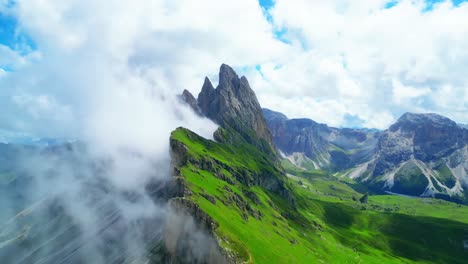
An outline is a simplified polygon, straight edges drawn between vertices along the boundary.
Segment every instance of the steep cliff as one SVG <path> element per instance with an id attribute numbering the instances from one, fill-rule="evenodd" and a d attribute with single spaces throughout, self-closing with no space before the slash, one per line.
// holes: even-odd
<path id="1" fill-rule="evenodd" d="M 266 109 L 263 110 L 269 127 L 272 132 L 273 139 L 279 150 L 292 162 L 298 166 L 307 169 L 320 169 L 332 171 L 339 171 L 350 168 L 355 165 L 361 163 L 370 159 L 374 152 L 380 132 L 374 130 L 341 128 L 336 128 L 321 124 L 309 119 L 289 119 L 283 114 Z"/>
<path id="2" fill-rule="evenodd" d="M 399 120 L 383 133 L 378 142 L 376 153 L 369 162 L 363 164 L 347 175 L 367 183 L 378 189 L 405 194 L 419 196 L 429 196 L 463 198 L 468 186 L 468 179 L 467 175 L 468 167 L 468 130 L 464 129 L 448 118 L 435 114 L 421 114 L 405 113 Z"/>

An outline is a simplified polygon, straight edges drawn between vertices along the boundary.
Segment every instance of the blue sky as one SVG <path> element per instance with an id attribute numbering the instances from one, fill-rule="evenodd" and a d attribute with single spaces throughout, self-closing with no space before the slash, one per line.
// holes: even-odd
<path id="1" fill-rule="evenodd" d="M 24 56 L 23 52 L 29 52 L 31 48 L 33 51 L 36 47 L 31 38 L 22 31 L 19 26 L 16 17 L 6 12 L 1 13 L 2 9 L 0 7 L 0 44 L 4 45 L 14 50 L 19 51 Z M 13 7 L 13 2 L 7 2 L 6 7 Z"/>
<path id="2" fill-rule="evenodd" d="M 268 9 L 269 8 L 273 6 L 274 5 L 273 0 L 259 0 L 260 5 L 263 7 Z"/>
<path id="3" fill-rule="evenodd" d="M 432 93 L 427 93 L 428 89 L 434 91 L 438 90 L 440 88 L 432 87 L 430 86 L 434 85 L 427 81 L 423 84 L 417 82 L 421 81 L 414 81 L 412 87 L 410 81 L 406 79 L 406 83 L 402 81 L 405 88 L 400 88 L 400 82 L 395 81 L 398 88 L 393 87 L 393 91 L 387 92 L 381 97 L 384 98 L 390 96 L 397 90 L 407 94 L 405 95 L 397 96 L 399 102 L 401 102 L 412 99 L 402 99 L 406 96 L 416 99 L 412 104 L 416 106 L 412 108 L 396 106 L 391 111 L 394 119 L 406 111 L 433 111 L 438 112 L 442 110 L 422 110 L 425 109 L 436 109 L 438 98 L 435 98 Z M 356 113 L 347 113 L 343 115 L 342 123 L 347 124 L 344 126 L 366 126 L 365 118 L 363 118 Z M 291 44 L 290 34 L 287 32 L 291 29 L 283 27 L 276 27 L 274 34 L 277 39 L 287 44 Z M 296 38 L 296 43 L 300 43 L 302 48 L 307 51 L 311 49 L 310 41 L 307 41 L 307 37 L 303 37 L 305 33 L 302 28 L 295 28 L 296 32 L 302 32 L 300 37 Z M 259 0 L 260 5 L 267 11 L 266 14 L 267 19 L 272 23 L 274 23 L 272 16 L 268 11 L 274 6 L 276 1 L 272 0 Z M 427 13 L 433 11 L 437 4 L 445 1 L 442 0 L 426 0 L 426 7 L 421 10 L 421 13 Z M 392 8 L 398 5 L 401 0 L 389 0 L 385 6 L 385 8 Z M 341 63 L 345 71 L 348 66 L 348 61 L 344 60 L 348 56 L 343 52 L 339 54 L 342 58 Z M 453 104 L 458 107 L 458 116 L 461 116 L 463 104 L 466 108 L 467 102 L 455 103 Z M 455 7 L 459 7 L 463 3 L 468 1 L 466 0 L 451 0 Z M 318 104 L 327 101 L 317 94 L 313 100 Z M 257 69 L 262 77 L 265 77 L 265 73 L 261 72 L 262 67 L 257 66 Z M 459 96 L 463 97 L 463 93 L 459 93 Z M 456 26 L 463 26 L 462 23 Z M 445 52 L 439 51 L 442 55 Z M 461 84 L 452 84 L 456 86 Z M 391 85 L 385 84 L 386 87 Z"/>
<path id="4" fill-rule="evenodd" d="M 274 5 L 274 1 L 272 0 L 259 0 L 260 5 L 265 8 L 270 8 Z M 430 10 L 434 4 L 444 1 L 442 0 L 428 0 L 426 1 L 429 7 Z M 393 1 L 392 0 L 388 1 L 387 7 L 391 7 L 398 3 L 398 1 L 397 0 Z M 459 5 L 460 3 L 467 2 L 468 0 L 452 0 L 452 1 L 455 5 Z"/>
<path id="5" fill-rule="evenodd" d="M 14 48 L 15 42 L 16 42 L 15 37 L 15 31 L 17 24 L 14 18 L 10 17 L 0 14 L 0 43 L 4 45 L 11 47 L 9 48 Z"/>
<path id="6" fill-rule="evenodd" d="M 283 28 L 281 29 L 273 31 L 276 37 L 276 38 L 286 43 L 291 43 L 284 37 L 287 32 L 287 29 Z M 275 3 L 274 0 L 258 0 L 260 5 L 267 11 L 274 6 Z M 434 5 L 438 3 L 445 1 L 443 0 L 426 0 L 427 5 L 425 9 L 423 10 L 426 12 L 432 10 Z M 399 0 L 389 0 L 385 6 L 385 8 L 391 8 L 398 4 Z M 453 4 L 456 6 L 464 2 L 468 2 L 468 0 L 452 0 Z M 267 19 L 271 22 L 272 19 L 270 14 L 266 11 L 265 15 Z M 303 47 L 305 48 L 307 47 L 304 42 L 303 44 L 302 42 Z"/>
<path id="7" fill-rule="evenodd" d="M 0 45 L 4 45 L 21 56 L 27 55 L 27 54 L 36 49 L 36 46 L 29 36 L 25 34 L 21 31 L 17 21 L 15 17 L 10 15 L 2 14 L 0 11 Z M 3 62 L 0 57 L 0 68 L 5 71 L 10 71 L 14 70 L 14 66 L 11 63 L 11 61 Z"/>
<path id="8" fill-rule="evenodd" d="M 441 1 L 429 1 L 426 9 L 422 11 L 418 1 L 405 0 L 405 6 L 388 0 L 390 11 L 382 8 L 382 0 L 336 1 L 245 0 L 231 1 L 208 0 L 195 4 L 190 1 L 171 1 L 143 0 L 135 2 L 115 0 L 116 8 L 109 8 L 104 2 L 40 0 L 32 1 L 16 10 L 0 8 L 0 103 L 4 110 L 0 117 L 0 129 L 13 129 L 33 133 L 38 129 L 47 134 L 48 130 L 71 127 L 90 111 L 89 102 L 95 102 L 96 94 L 103 95 L 104 106 L 113 99 L 107 96 L 116 94 L 106 88 L 127 84 L 170 86 L 168 94 L 188 89 L 194 94 L 198 94 L 204 76 L 216 77 L 220 63 L 227 63 L 247 77 L 262 106 L 282 112 L 291 118 L 305 117 L 334 126 L 360 126 L 385 129 L 404 112 L 436 112 L 462 123 L 468 123 L 468 83 L 467 77 L 468 45 L 468 5 L 460 5 L 463 1 L 454 1 L 456 8 L 445 8 L 434 4 Z M 123 71 L 114 75 L 109 69 Z"/>
<path id="9" fill-rule="evenodd" d="M 17 21 L 15 17 L 0 13 L 0 44 L 7 46 L 14 50 L 17 50 L 24 54 L 25 50 L 21 50 L 24 46 L 28 47 L 27 51 L 36 49 L 35 43 L 31 39 L 31 38 L 19 30 Z M 274 32 L 277 38 L 283 42 L 288 43 L 288 40 L 283 35 L 288 31 L 284 28 Z M 259 0 L 260 5 L 267 10 L 274 6 L 274 0 Z M 444 0 L 427 0 L 427 10 L 431 10 L 435 4 L 442 2 Z M 390 8 L 398 4 L 398 0 L 390 0 L 385 7 Z M 458 5 L 464 2 L 467 2 L 468 0 L 452 0 L 454 5 Z M 8 2 L 7 6 L 12 6 L 12 2 Z M 269 16 L 267 12 L 266 16 Z M 270 19 L 272 17 L 267 17 Z"/>
<path id="10" fill-rule="evenodd" d="M 0 13 L 0 43 L 9 47 L 13 49 L 17 49 L 18 44 L 21 43 L 26 44 L 34 49 L 35 46 L 32 40 L 26 35 L 18 31 L 18 25 L 16 19 L 12 16 L 8 16 L 4 14 Z M 274 6 L 274 0 L 259 0 L 260 5 L 266 9 L 269 9 Z M 433 5 L 444 1 L 442 0 L 427 0 L 427 6 L 428 10 L 432 9 Z M 387 6 L 389 9 L 399 2 L 396 0 L 389 0 Z M 456 6 L 464 2 L 467 2 L 468 0 L 451 0 Z M 276 32 L 277 37 L 281 39 L 285 32 L 285 28 L 283 30 Z"/>

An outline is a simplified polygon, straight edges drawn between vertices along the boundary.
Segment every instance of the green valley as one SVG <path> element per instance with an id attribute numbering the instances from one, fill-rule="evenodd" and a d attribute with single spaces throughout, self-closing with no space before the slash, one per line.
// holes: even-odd
<path id="1" fill-rule="evenodd" d="M 287 177 L 281 166 L 269 160 L 265 154 L 248 144 L 219 143 L 200 137 L 187 129 L 179 128 L 171 134 L 171 145 L 178 159 L 177 170 L 191 193 L 182 198 L 193 202 L 209 215 L 216 224 L 213 233 L 228 256 L 236 262 L 257 263 L 463 263 L 468 257 L 468 250 L 465 245 L 468 240 L 468 206 L 427 198 L 412 198 L 388 195 L 371 195 L 367 204 L 358 201 L 363 195 L 363 188 L 349 180 L 343 181 L 323 173 L 302 171 L 286 161 Z M 271 182 L 265 178 L 278 179 Z"/>

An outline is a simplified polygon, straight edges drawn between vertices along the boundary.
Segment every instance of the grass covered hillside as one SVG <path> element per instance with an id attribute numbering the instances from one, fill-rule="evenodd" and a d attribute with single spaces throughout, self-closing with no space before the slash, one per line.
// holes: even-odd
<path id="1" fill-rule="evenodd" d="M 235 144 L 219 143 L 205 139 L 184 128 L 179 128 L 171 134 L 171 145 L 176 174 L 183 181 L 186 189 L 183 196 L 177 199 L 193 203 L 209 216 L 214 224 L 212 230 L 219 244 L 232 261 L 240 263 L 464 263 L 468 257 L 468 207 L 435 199 L 415 199 L 397 196 L 370 196 L 367 203 L 358 202 L 366 190 L 351 182 L 345 182 L 317 171 L 305 172 L 283 161 L 288 173 L 284 173 L 282 166 L 251 145 L 239 141 Z M 233 133 L 228 131 L 219 131 L 217 133 Z"/>

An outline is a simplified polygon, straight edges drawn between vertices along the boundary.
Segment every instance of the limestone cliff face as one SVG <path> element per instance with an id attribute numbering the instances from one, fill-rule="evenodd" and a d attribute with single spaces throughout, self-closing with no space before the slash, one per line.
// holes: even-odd
<path id="1" fill-rule="evenodd" d="M 435 196 L 441 195 L 452 196 L 463 196 L 468 186 L 468 157 L 467 153 L 468 137 L 468 130 L 463 128 L 448 118 L 435 114 L 421 114 L 405 113 L 399 120 L 383 133 L 379 139 L 376 152 L 371 161 L 362 166 L 359 173 L 353 172 L 349 174 L 365 182 L 369 182 L 381 189 L 412 195 Z"/>
<path id="2" fill-rule="evenodd" d="M 406 113 L 398 121 L 383 132 L 363 129 L 335 128 L 306 119 L 289 119 L 282 114 L 264 108 L 264 114 L 273 136 L 274 142 L 283 155 L 299 166 L 309 169 L 314 168 L 340 172 L 347 169 L 352 169 L 344 174 L 365 184 L 376 190 L 419 196 L 432 196 L 467 201 L 468 191 L 468 130 L 445 117 L 435 114 L 420 114 Z"/>
<path id="3" fill-rule="evenodd" d="M 219 79 L 219 84 L 215 89 L 208 78 L 205 79 L 202 89 L 198 97 L 198 106 L 203 114 L 217 123 L 222 127 L 231 127 L 245 138 L 250 144 L 259 145 L 254 138 L 255 136 L 267 143 L 271 149 L 274 149 L 273 141 L 261 108 L 254 91 L 251 89 L 247 79 L 243 76 L 239 78 L 235 71 L 229 66 L 224 64 L 220 66 Z"/>
<path id="4" fill-rule="evenodd" d="M 381 136 L 378 145 L 378 154 L 379 158 L 373 175 L 382 174 L 402 162 L 412 158 L 426 162 L 433 162 L 449 156 L 456 150 L 464 147 L 467 143 L 466 130 L 460 127 L 453 121 L 445 117 L 435 114 L 420 114 L 406 113 Z"/>
<path id="5" fill-rule="evenodd" d="M 206 262 L 211 263 L 243 263 L 244 261 L 232 251 L 221 246 L 223 238 L 218 236 L 216 232 L 218 225 L 207 213 L 202 210 L 193 197 L 200 195 L 215 205 L 220 198 L 224 204 L 236 204 L 246 222 L 250 216 L 260 221 L 263 216 L 260 211 L 256 210 L 246 198 L 232 191 L 231 186 L 242 187 L 243 194 L 254 203 L 260 203 L 259 198 L 249 188 L 258 186 L 275 193 L 289 202 L 291 207 L 295 208 L 296 202 L 285 181 L 287 177 L 275 165 L 273 160 L 267 158 L 266 154 L 248 144 L 240 145 L 231 145 L 227 143 L 220 143 L 205 139 L 185 128 L 179 128 L 172 132 L 170 140 L 171 159 L 173 170 L 173 180 L 167 187 L 172 189 L 168 192 L 165 187 L 164 193 L 169 193 L 169 205 L 177 211 L 193 217 L 196 226 L 210 236 L 215 245 L 209 253 L 217 258 L 217 262 Z M 204 193 L 200 194 L 197 189 L 191 189 L 191 185 L 186 183 L 187 173 L 194 173 L 198 171 L 202 171 L 210 174 L 225 185 L 222 191 L 225 198 L 215 197 Z M 184 236 L 177 236 L 176 243 L 178 249 L 183 243 Z M 246 148 L 251 152 L 256 153 L 246 157 L 242 155 L 242 148 Z M 237 156 L 222 157 L 223 153 L 230 153 Z M 246 166 L 250 162 L 254 162 L 255 166 Z M 202 149 L 199 154 L 194 146 Z M 216 251 L 221 252 L 216 256 Z M 241 160 L 241 164 L 237 163 Z"/>
<path id="6" fill-rule="evenodd" d="M 199 115 L 202 115 L 201 109 L 198 106 L 197 100 L 188 90 L 184 90 L 182 94 L 179 96 L 180 100 L 188 105 L 193 111 Z"/>
<path id="7" fill-rule="evenodd" d="M 373 154 L 378 140 L 379 132 L 373 130 L 341 128 L 330 127 L 324 124 L 320 124 L 312 120 L 303 118 L 299 119 L 288 119 L 284 114 L 267 109 L 263 109 L 267 123 L 272 133 L 274 142 L 280 151 L 297 165 L 304 167 L 307 160 L 310 163 L 309 168 L 337 171 L 349 168 L 359 163 L 369 160 Z"/>

